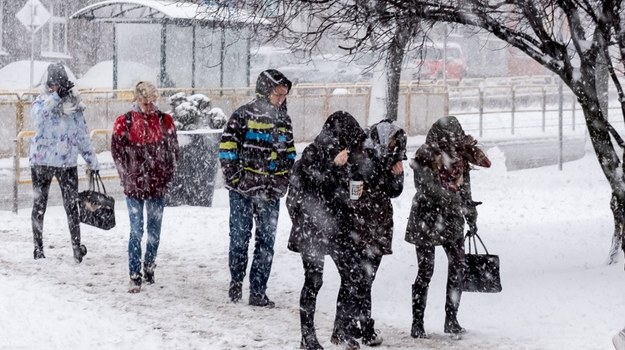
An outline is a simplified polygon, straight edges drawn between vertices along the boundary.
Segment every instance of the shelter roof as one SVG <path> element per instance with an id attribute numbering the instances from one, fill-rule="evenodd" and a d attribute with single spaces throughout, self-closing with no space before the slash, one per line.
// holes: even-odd
<path id="1" fill-rule="evenodd" d="M 247 23 L 264 23 L 262 19 L 254 18 L 243 11 L 216 11 L 216 8 L 206 5 L 187 2 L 164 0 L 109 0 L 99 2 L 82 8 L 69 17 L 73 19 L 83 19 L 107 22 L 132 23 L 159 23 L 170 22 L 182 24 L 205 23 L 221 23 L 233 25 Z"/>

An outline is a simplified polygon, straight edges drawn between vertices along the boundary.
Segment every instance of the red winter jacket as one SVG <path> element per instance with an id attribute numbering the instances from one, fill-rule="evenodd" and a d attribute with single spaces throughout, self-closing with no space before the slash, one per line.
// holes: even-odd
<path id="1" fill-rule="evenodd" d="M 121 181 L 126 196 L 139 199 L 148 199 L 161 197 L 165 194 L 169 183 L 173 177 L 179 152 L 177 138 L 173 118 L 168 114 L 163 113 L 161 118 L 157 112 L 147 114 L 137 111 L 131 111 L 131 122 L 128 126 L 125 114 L 118 116 L 114 124 L 111 148 L 112 156 L 117 168 Z"/>

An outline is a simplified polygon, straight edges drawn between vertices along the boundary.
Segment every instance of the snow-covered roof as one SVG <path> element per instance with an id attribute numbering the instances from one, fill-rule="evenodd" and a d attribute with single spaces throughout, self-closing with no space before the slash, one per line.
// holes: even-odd
<path id="1" fill-rule="evenodd" d="M 262 23 L 266 21 L 252 16 L 242 11 L 234 11 L 228 12 L 227 16 L 220 12 L 216 12 L 214 7 L 194 3 L 163 0 L 109 0 L 96 3 L 85 7 L 70 16 L 73 19 L 81 18 L 79 19 L 95 20 L 107 22 L 141 23 L 168 22 L 196 22 L 200 23 L 205 22 L 244 23 Z"/>

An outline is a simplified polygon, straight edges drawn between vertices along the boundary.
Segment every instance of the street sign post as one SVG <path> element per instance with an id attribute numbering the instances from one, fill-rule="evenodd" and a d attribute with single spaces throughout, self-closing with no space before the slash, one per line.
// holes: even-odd
<path id="1" fill-rule="evenodd" d="M 31 33 L 30 79 L 30 89 L 33 89 L 34 85 L 33 81 L 34 69 L 34 41 L 35 32 L 41 28 L 51 17 L 51 14 L 39 0 L 28 0 L 22 9 L 16 13 L 16 17 Z"/>

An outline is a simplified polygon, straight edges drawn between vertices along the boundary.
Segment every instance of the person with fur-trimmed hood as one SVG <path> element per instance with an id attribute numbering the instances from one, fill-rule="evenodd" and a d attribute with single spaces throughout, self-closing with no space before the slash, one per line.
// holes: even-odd
<path id="1" fill-rule="evenodd" d="M 60 62 L 49 65 L 42 79 L 41 93 L 33 102 L 31 112 L 35 134 L 31 141 L 29 158 L 33 188 L 32 226 L 34 246 L 34 259 L 45 259 L 43 244 L 43 226 L 51 180 L 56 177 L 60 187 L 68 222 L 74 259 L 76 263 L 81 263 L 87 252 L 86 246 L 81 243 L 81 238 L 78 202 L 78 180 L 77 159 L 79 154 L 84 158 L 90 170 L 99 171 L 99 163 L 90 139 L 88 129 L 83 112 L 86 107 L 81 101 L 79 93 L 74 87 L 74 83 L 70 81 L 64 67 Z"/>
<path id="2" fill-rule="evenodd" d="M 286 98 L 293 84 L 282 73 L 272 68 L 260 73 L 256 83 L 256 98 L 237 109 L 232 115 L 224 128 L 219 147 L 219 157 L 226 187 L 229 191 L 230 214 L 229 223 L 230 230 L 229 265 L 231 276 L 229 291 L 229 299 L 236 304 L 242 297 L 242 286 L 246 271 L 248 259 L 248 247 L 252 234 L 252 226 L 256 223 L 255 246 L 250 273 L 250 288 L 249 305 L 273 308 L 275 304 L 265 295 L 272 264 L 279 211 L 279 200 L 286 194 L 289 183 L 289 175 L 296 158 L 291 119 L 287 113 Z"/>
<path id="3" fill-rule="evenodd" d="M 477 217 L 476 203 L 472 199 L 470 180 L 471 165 L 490 167 L 491 163 L 472 136 L 466 135 L 457 119 L 451 115 L 435 121 L 427 135 L 425 143 L 417 151 L 410 165 L 413 170 L 416 193 L 414 197 L 404 240 L 415 245 L 418 265 L 418 273 L 412 288 L 412 306 L 413 318 L 411 330 L 411 336 L 415 338 L 427 338 L 423 321 L 429 284 L 434 270 L 435 246 L 442 245 L 448 259 L 448 273 L 446 293 L 444 332 L 457 335 L 465 332 L 457 320 L 458 307 L 460 302 L 465 268 L 464 231 L 465 219 L 469 228 L 469 236 L 477 231 L 476 223 Z"/>
<path id="4" fill-rule="evenodd" d="M 351 215 L 348 185 L 350 178 L 350 167 L 348 163 L 351 151 L 356 151 L 361 148 L 366 135 L 354 117 L 347 112 L 337 111 L 327 118 L 320 133 L 311 144 L 305 148 L 300 159 L 293 167 L 286 204 L 293 224 L 288 243 L 288 249 L 301 254 L 304 270 L 304 283 L 300 297 L 300 315 L 302 339 L 300 347 L 310 350 L 323 349 L 316 336 L 314 321 L 317 295 L 323 283 L 324 255 L 331 255 L 335 262 L 343 253 L 336 243 L 342 240 L 341 236 L 351 228 Z M 338 263 L 342 289 L 346 289 L 345 284 L 349 279 L 350 265 Z M 340 337 L 333 340 L 357 346 L 355 339 L 344 337 L 342 332 Z M 346 313 L 344 308 L 337 305 L 340 321 L 347 319 L 352 315 Z M 343 322 L 339 327 L 342 331 Z"/>

